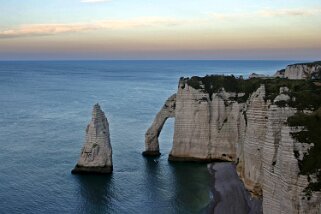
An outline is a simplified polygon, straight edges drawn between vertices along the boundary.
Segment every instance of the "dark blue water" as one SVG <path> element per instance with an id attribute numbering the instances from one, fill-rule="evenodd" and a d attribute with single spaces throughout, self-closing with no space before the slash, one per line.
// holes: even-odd
<path id="1" fill-rule="evenodd" d="M 0 62 L 0 213 L 161 213 L 198 213 L 205 210 L 210 200 L 210 178 L 205 164 L 171 164 L 166 160 L 171 147 L 173 132 L 173 119 L 166 124 L 160 138 L 162 157 L 155 159 L 146 159 L 141 156 L 144 146 L 144 134 L 166 98 L 175 93 L 179 77 L 184 76 L 215 74 L 233 74 L 246 76 L 253 72 L 270 74 L 292 62 L 278 61 L 72 61 L 67 62 Z M 96 102 L 100 103 L 109 120 L 113 150 L 114 173 L 109 176 L 74 176 L 69 173 L 79 158 L 80 150 L 84 142 L 85 128 L 90 119 L 92 107 Z"/>

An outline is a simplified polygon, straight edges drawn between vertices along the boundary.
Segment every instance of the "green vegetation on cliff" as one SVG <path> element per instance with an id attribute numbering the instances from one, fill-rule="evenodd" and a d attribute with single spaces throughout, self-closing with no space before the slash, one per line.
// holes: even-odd
<path id="1" fill-rule="evenodd" d="M 297 151 L 294 151 L 298 160 L 300 172 L 300 174 L 308 176 L 310 182 L 308 186 L 305 191 L 309 196 L 311 193 L 311 191 L 321 191 L 321 108 L 311 114 L 305 114 L 301 112 L 296 113 L 294 116 L 288 118 L 287 122 L 291 126 L 300 126 L 304 127 L 302 131 L 291 133 L 292 137 L 301 143 L 313 144 L 309 150 L 307 154 L 305 154 L 302 160 L 299 159 L 299 155 Z M 311 179 L 311 175 L 317 176 L 315 180 Z"/>
<path id="2" fill-rule="evenodd" d="M 211 100 L 212 99 L 213 92 L 214 93 L 220 92 L 218 91 L 223 88 L 228 92 L 245 93 L 245 96 L 239 98 L 238 101 L 241 102 L 245 102 L 251 93 L 255 91 L 261 85 L 260 81 L 255 81 L 259 79 L 245 80 L 241 78 L 237 78 L 234 76 L 209 75 L 208 75 L 204 77 L 200 77 L 194 76 L 187 80 L 187 84 L 192 87 L 196 89 L 200 89 L 205 92 L 209 94 Z"/>
<path id="3" fill-rule="evenodd" d="M 290 66 L 295 65 L 303 65 L 312 66 L 321 65 L 321 61 L 314 61 L 314 62 L 300 63 L 298 63 L 290 65 Z"/>
<path id="4" fill-rule="evenodd" d="M 199 89 L 206 93 L 208 93 L 211 100 L 213 94 L 219 92 L 220 89 L 223 88 L 228 92 L 245 93 L 245 96 L 233 98 L 239 102 L 245 102 L 249 98 L 250 94 L 257 90 L 261 84 L 265 84 L 266 92 L 265 100 L 274 100 L 276 96 L 278 96 L 280 91 L 280 87 L 285 87 L 289 88 L 288 94 L 291 98 L 287 103 L 281 102 L 277 104 L 281 107 L 286 105 L 286 104 L 292 107 L 295 107 L 299 110 L 309 109 L 310 110 L 316 110 L 321 104 L 321 88 L 318 82 L 314 81 L 298 80 L 292 80 L 279 78 L 267 79 L 256 78 L 248 79 L 238 78 L 234 76 L 208 75 L 204 77 L 200 77 L 194 76 L 186 80 L 187 84 L 195 89 Z"/>

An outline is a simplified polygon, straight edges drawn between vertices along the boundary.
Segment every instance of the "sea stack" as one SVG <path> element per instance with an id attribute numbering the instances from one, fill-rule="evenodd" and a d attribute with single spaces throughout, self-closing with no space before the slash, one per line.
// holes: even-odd
<path id="1" fill-rule="evenodd" d="M 93 108 L 92 117 L 91 121 L 88 125 L 86 131 L 86 136 L 85 143 L 81 151 L 80 159 L 75 167 L 72 171 L 73 174 L 107 174 L 113 172 L 112 155 L 112 149 L 110 141 L 109 124 L 105 115 L 98 104 L 95 104 Z"/>

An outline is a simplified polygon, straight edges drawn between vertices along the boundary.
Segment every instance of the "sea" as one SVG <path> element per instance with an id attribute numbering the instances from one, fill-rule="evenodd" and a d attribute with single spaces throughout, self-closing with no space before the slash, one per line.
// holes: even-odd
<path id="1" fill-rule="evenodd" d="M 107 213 L 150 213 L 154 214 L 187 213 L 207 213 L 213 197 L 211 190 L 211 178 L 206 164 L 186 163 L 172 163 L 167 160 L 172 144 L 174 119 L 168 119 L 160 135 L 160 148 L 162 155 L 157 158 L 144 158 L 141 154 L 144 150 L 144 134 L 167 98 L 177 91 L 179 77 L 202 76 L 209 74 L 240 75 L 246 77 L 253 72 L 272 75 L 275 71 L 297 61 L 237 61 L 226 60 L 222 61 L 0 61 L 0 213 L 17 214 L 86 213 L 90 214 Z M 92 108 L 95 103 L 100 104 L 109 121 L 113 154 L 114 172 L 110 175 L 101 176 L 79 175 L 72 175 L 71 171 L 77 162 L 84 142 L 86 125 L 90 122 Z"/>

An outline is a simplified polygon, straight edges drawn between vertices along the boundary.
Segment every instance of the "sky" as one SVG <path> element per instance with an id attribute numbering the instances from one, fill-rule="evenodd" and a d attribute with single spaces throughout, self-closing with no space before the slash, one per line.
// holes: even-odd
<path id="1" fill-rule="evenodd" d="M 221 1 L 213 0 L 49 0 L 0 0 L 0 60 L 52 60 L 63 59 L 67 60 L 88 59 L 187 59 L 221 60 L 321 60 L 321 0 L 315 0 L 227 0 Z"/>

